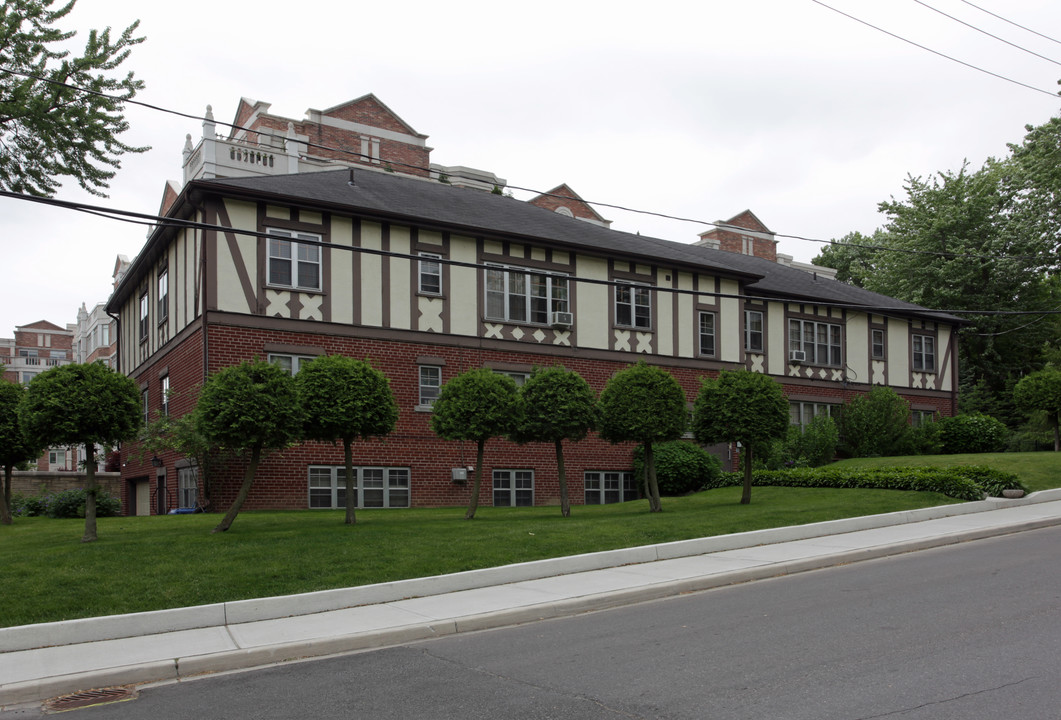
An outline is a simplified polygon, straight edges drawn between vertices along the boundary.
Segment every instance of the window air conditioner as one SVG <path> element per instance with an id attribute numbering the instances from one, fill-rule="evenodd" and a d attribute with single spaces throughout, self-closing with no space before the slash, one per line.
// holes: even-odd
<path id="1" fill-rule="evenodd" d="M 805 351 L 790 351 L 790 361 L 794 363 L 801 363 L 806 361 L 806 355 Z"/>
<path id="2" fill-rule="evenodd" d="M 551 318 L 551 325 L 555 327 L 570 327 L 573 323 L 573 314 L 569 312 L 553 312 Z"/>

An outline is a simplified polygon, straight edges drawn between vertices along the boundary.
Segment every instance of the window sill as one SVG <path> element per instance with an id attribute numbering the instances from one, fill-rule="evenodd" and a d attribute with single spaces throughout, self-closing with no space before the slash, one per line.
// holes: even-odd
<path id="1" fill-rule="evenodd" d="M 297 292 L 307 294 L 324 294 L 324 291 L 318 288 L 308 288 L 289 286 L 283 286 L 270 284 L 266 284 L 266 289 L 281 292 Z"/>
<path id="2" fill-rule="evenodd" d="M 644 327 L 621 325 L 617 324 L 613 326 L 615 329 L 641 332 L 650 333 L 654 333 L 654 330 L 650 327 Z"/>
<path id="3" fill-rule="evenodd" d="M 414 412 L 425 413 L 429 413 L 433 412 L 433 405 L 417 405 L 413 407 Z"/>
<path id="4" fill-rule="evenodd" d="M 417 291 L 416 296 L 421 297 L 446 300 L 446 296 L 441 293 L 437 293 L 421 291 Z"/>

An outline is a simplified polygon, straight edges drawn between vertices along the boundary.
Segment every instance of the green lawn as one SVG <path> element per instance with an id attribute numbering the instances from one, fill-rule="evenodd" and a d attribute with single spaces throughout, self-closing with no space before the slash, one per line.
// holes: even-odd
<path id="1" fill-rule="evenodd" d="M 463 521 L 463 508 L 358 511 L 358 525 L 345 526 L 342 511 L 243 512 L 228 533 L 212 535 L 218 515 L 100 518 L 98 542 L 80 544 L 84 521 L 18 517 L 12 526 L 0 526 L 0 583 L 4 598 L 0 627 L 338 588 L 440 574 L 567 555 L 954 503 L 954 499 L 933 493 L 875 490 L 754 487 L 751 506 L 739 505 L 740 487 L 727 487 L 681 498 L 663 498 L 663 514 L 649 514 L 646 500 L 607 506 L 574 506 L 570 519 L 561 518 L 558 507 L 514 508 L 480 508 L 474 521 Z M 1061 453 L 896 458 L 844 461 L 865 465 L 986 464 L 1016 472 L 1032 490 L 1061 486 Z"/>

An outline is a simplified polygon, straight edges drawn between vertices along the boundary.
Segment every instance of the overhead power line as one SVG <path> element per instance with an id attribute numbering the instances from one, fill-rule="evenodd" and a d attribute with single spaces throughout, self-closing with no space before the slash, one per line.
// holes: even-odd
<path id="1" fill-rule="evenodd" d="M 1061 62 L 1055 60 L 1035 52 L 991 33 L 961 19 L 946 13 L 941 10 L 930 5 L 922 0 L 913 0 L 918 4 L 943 16 L 951 20 L 963 25 L 1021 51 L 1052 63 L 1061 66 Z"/>
<path id="2" fill-rule="evenodd" d="M 1061 41 L 1051 37 L 1013 21 L 966 0 L 960 0 L 966 4 L 989 15 L 1035 35 L 1061 45 Z"/>
<path id="3" fill-rule="evenodd" d="M 909 44 L 943 58 L 996 78 L 1025 88 L 1041 94 L 1047 95 L 1056 100 L 1059 94 L 1057 93 L 1042 89 L 1002 75 L 938 51 L 887 30 L 827 4 L 821 0 L 810 0 L 813 2 L 840 15 L 901 41 Z"/>
<path id="4" fill-rule="evenodd" d="M 744 300 L 768 300 L 776 302 L 806 304 L 880 314 L 909 313 L 998 316 L 1021 315 L 1035 316 L 1061 314 L 1061 307 L 1042 311 L 982 309 L 960 310 L 941 310 L 905 305 L 871 305 L 776 295 L 759 295 L 743 293 L 726 293 L 703 290 L 691 290 L 658 285 L 651 288 L 655 291 L 672 294 Z M 0 190 L 0 197 L 24 200 L 146 226 L 231 233 L 262 239 L 277 237 L 262 231 L 230 227 L 222 225 L 91 205 L 84 203 L 27 195 Z M 347 245 L 342 245 L 301 237 L 297 243 L 342 251 L 347 251 L 411 261 L 423 260 L 418 254 Z M 624 281 L 606 280 L 542 271 L 531 274 L 563 278 L 578 283 L 612 286 L 627 285 Z M 454 260 L 445 258 L 432 258 L 433 262 L 445 265 L 483 270 L 498 269 L 495 265 Z"/>

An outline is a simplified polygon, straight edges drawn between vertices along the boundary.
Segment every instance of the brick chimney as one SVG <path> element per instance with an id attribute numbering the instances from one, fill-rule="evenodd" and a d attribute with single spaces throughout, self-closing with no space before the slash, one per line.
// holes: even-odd
<path id="1" fill-rule="evenodd" d="M 700 234 L 700 240 L 694 244 L 731 252 L 759 257 L 777 263 L 777 242 L 772 232 L 749 210 L 745 211 L 728 220 L 718 222 L 717 227 Z"/>

